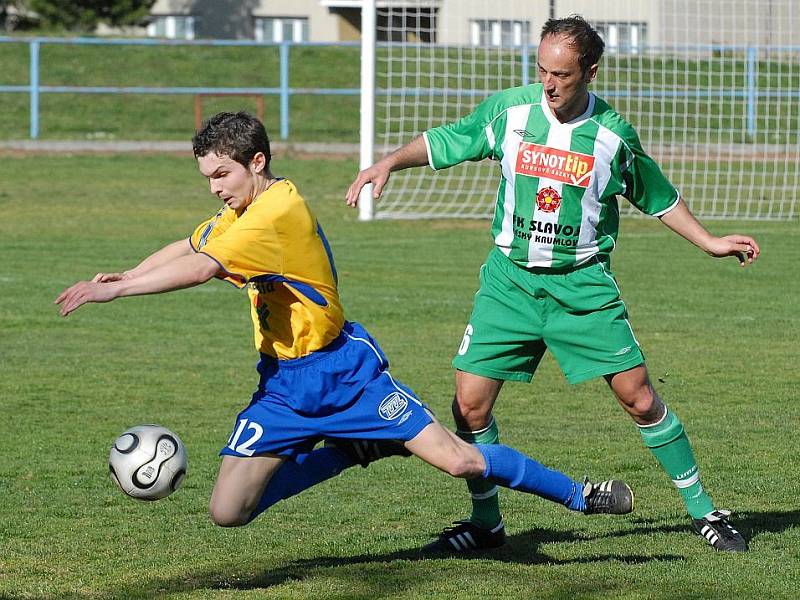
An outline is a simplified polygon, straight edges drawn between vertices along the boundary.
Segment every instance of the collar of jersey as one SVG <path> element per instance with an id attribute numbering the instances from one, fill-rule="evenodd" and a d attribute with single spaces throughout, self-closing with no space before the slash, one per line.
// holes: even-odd
<path id="1" fill-rule="evenodd" d="M 542 111 L 552 126 L 556 126 L 572 128 L 576 127 L 586 122 L 592 115 L 594 110 L 596 98 L 594 94 L 590 92 L 588 105 L 586 111 L 573 119 L 565 123 L 560 122 L 552 113 L 546 102 L 546 97 L 543 89 L 540 102 Z"/>

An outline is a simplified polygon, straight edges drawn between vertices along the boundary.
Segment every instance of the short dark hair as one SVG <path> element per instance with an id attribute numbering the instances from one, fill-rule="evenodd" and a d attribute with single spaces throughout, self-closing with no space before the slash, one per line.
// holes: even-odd
<path id="1" fill-rule="evenodd" d="M 221 112 L 207 119 L 196 133 L 192 139 L 193 151 L 196 158 L 202 157 L 212 152 L 218 155 L 225 155 L 243 166 L 248 167 L 254 156 L 260 152 L 264 153 L 268 165 L 271 157 L 269 139 L 263 124 L 254 116 L 246 112 Z"/>
<path id="2" fill-rule="evenodd" d="M 541 31 L 540 41 L 550 35 L 563 35 L 571 39 L 571 44 L 579 54 L 579 64 L 584 74 L 591 66 L 598 63 L 602 56 L 605 45 L 602 39 L 595 29 L 580 15 L 573 14 L 568 17 L 560 19 L 549 19 L 544 25 Z"/>

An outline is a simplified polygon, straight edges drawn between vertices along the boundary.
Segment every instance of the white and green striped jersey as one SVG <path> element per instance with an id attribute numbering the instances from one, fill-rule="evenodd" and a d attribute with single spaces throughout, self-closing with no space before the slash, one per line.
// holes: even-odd
<path id="1" fill-rule="evenodd" d="M 621 195 L 646 214 L 660 216 L 671 210 L 679 201 L 679 193 L 643 149 L 634 128 L 600 98 L 590 93 L 588 107 L 584 114 L 567 123 L 560 123 L 547 106 L 541 83 L 505 90 L 486 99 L 470 114 L 454 123 L 430 129 L 424 133 L 430 167 L 443 169 L 465 161 L 476 161 L 489 158 L 500 162 L 501 174 L 492 229 L 495 245 L 519 266 L 564 269 L 585 263 L 594 256 L 604 258 L 613 250 L 619 227 L 617 196 Z"/>

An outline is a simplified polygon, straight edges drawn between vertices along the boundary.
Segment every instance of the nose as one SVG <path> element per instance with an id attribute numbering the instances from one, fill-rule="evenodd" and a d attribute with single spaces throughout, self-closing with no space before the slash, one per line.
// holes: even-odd
<path id="1" fill-rule="evenodd" d="M 222 187 L 220 182 L 213 178 L 211 179 L 210 180 L 210 190 L 212 194 L 217 195 L 222 191 Z"/>

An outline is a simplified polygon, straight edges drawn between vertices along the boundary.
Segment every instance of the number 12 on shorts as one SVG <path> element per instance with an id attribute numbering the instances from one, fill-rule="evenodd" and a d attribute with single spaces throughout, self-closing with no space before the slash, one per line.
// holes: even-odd
<path id="1" fill-rule="evenodd" d="M 247 419 L 240 419 L 236 430 L 232 435 L 229 441 L 228 447 L 235 452 L 247 456 L 252 456 L 255 451 L 251 446 L 260 439 L 263 434 L 263 429 L 261 425 Z M 251 436 L 239 445 L 239 440 L 245 430 L 254 432 Z"/>

